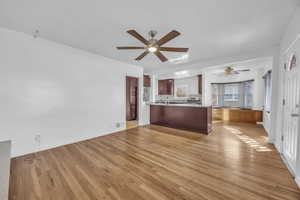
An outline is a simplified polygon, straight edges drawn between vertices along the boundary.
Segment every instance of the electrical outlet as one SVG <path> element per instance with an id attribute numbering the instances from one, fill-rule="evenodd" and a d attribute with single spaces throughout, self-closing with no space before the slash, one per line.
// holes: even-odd
<path id="1" fill-rule="evenodd" d="M 41 140 L 41 136 L 42 135 L 38 134 L 36 135 L 35 135 L 34 139 L 40 146 Z"/>
<path id="2" fill-rule="evenodd" d="M 41 135 L 40 134 L 36 134 L 34 138 L 34 140 L 36 143 L 36 147 L 35 147 L 37 152 L 41 151 Z"/>

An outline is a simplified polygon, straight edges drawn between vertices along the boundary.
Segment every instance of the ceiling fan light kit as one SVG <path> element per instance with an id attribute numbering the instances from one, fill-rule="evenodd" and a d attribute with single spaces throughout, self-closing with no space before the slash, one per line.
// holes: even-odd
<path id="1" fill-rule="evenodd" d="M 157 51 L 157 48 L 155 47 L 148 47 L 148 50 L 153 53 L 153 52 Z"/>
<path id="2" fill-rule="evenodd" d="M 128 30 L 127 33 L 128 33 L 137 39 L 145 45 L 145 47 L 125 46 L 121 47 L 117 47 L 118 50 L 133 50 L 144 49 L 145 51 L 139 56 L 134 60 L 138 61 L 144 58 L 149 52 L 153 53 L 163 62 L 167 61 L 168 59 L 160 52 L 162 51 L 177 52 L 187 52 L 188 48 L 167 47 L 162 47 L 162 45 L 168 42 L 181 34 L 178 31 L 174 30 L 169 33 L 163 37 L 159 40 L 158 40 L 154 38 L 158 32 L 153 30 L 149 31 L 150 40 L 147 40 L 137 32 L 134 30 Z"/>

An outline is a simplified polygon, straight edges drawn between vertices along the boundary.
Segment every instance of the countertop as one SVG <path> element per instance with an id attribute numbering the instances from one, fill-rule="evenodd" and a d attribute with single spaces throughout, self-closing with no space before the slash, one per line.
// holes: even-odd
<path id="1" fill-rule="evenodd" d="M 170 103 L 172 104 L 160 103 L 150 103 L 150 105 L 166 106 L 170 106 L 183 107 L 212 107 L 210 106 L 206 106 L 198 104 L 194 104 L 190 103 L 190 104 L 188 103 L 184 104 L 182 103 L 178 104 Z"/>

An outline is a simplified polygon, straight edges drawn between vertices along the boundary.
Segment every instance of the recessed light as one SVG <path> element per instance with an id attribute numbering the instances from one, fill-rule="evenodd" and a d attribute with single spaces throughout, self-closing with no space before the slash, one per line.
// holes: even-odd
<path id="1" fill-rule="evenodd" d="M 184 71 L 179 71 L 175 72 L 175 75 L 184 75 L 188 74 L 188 71 L 186 70 L 182 70 Z"/>

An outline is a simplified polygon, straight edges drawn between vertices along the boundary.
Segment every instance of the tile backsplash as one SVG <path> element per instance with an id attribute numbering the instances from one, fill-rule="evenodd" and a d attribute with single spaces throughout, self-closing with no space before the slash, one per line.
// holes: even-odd
<path id="1" fill-rule="evenodd" d="M 200 95 L 189 95 L 186 97 L 176 97 L 172 95 L 156 95 L 155 100 L 156 101 L 201 101 L 202 96 Z"/>

